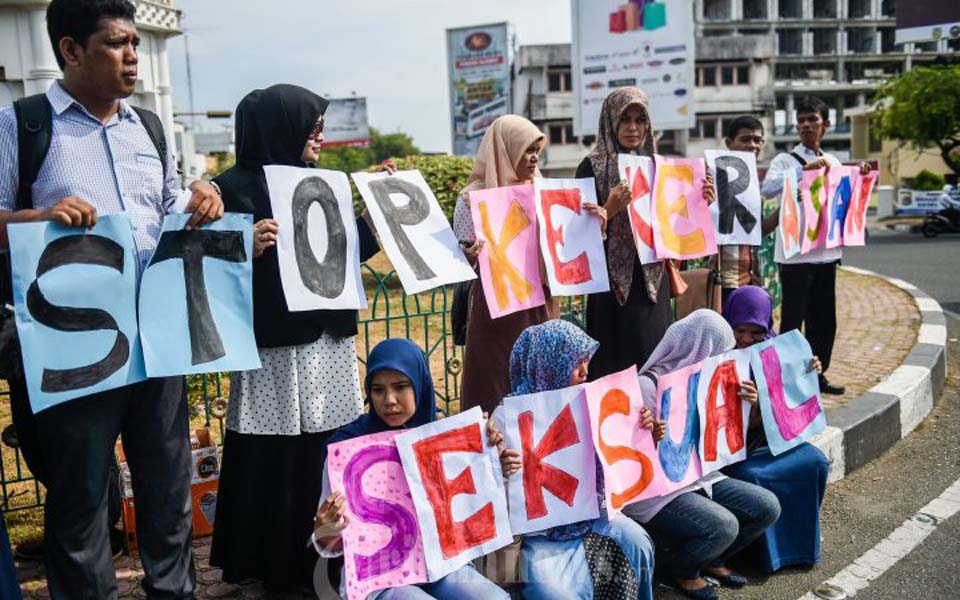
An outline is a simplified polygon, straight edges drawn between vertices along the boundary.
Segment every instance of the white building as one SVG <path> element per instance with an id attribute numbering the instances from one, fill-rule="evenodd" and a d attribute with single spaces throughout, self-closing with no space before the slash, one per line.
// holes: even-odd
<path id="1" fill-rule="evenodd" d="M 6 105 L 23 96 L 45 92 L 61 75 L 47 32 L 45 14 L 49 0 L 0 0 L 0 105 Z M 168 38 L 181 34 L 181 14 L 172 0 L 133 0 L 137 7 L 137 25 L 141 38 L 139 53 L 139 79 L 131 103 L 148 109 L 158 114 L 163 123 L 169 147 L 178 149 L 178 156 L 183 155 L 175 133 L 169 59 L 167 49 Z"/>

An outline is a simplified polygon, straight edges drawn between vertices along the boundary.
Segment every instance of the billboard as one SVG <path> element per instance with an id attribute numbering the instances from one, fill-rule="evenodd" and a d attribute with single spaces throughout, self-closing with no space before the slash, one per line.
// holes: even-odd
<path id="1" fill-rule="evenodd" d="M 960 38 L 960 2 L 947 0 L 913 0 L 897 2 L 896 7 L 896 22 L 895 43 L 900 44 L 910 42 L 924 42 L 936 40 L 943 38 Z"/>
<path id="2" fill-rule="evenodd" d="M 368 124 L 366 98 L 362 97 L 330 98 L 330 105 L 325 113 L 324 136 L 323 146 L 346 146 L 367 147 L 369 143 L 369 128 Z"/>
<path id="3" fill-rule="evenodd" d="M 572 0 L 572 22 L 573 30 L 572 63 L 575 110 L 574 115 L 574 131 L 579 136 L 596 134 L 602 102 L 611 90 L 619 87 L 636 86 L 648 95 L 652 122 L 656 130 L 685 129 L 695 125 L 694 89 L 695 85 L 693 0 Z"/>
<path id="4" fill-rule="evenodd" d="M 511 112 L 510 88 L 514 40 L 511 26 L 507 23 L 493 24 L 447 30 L 447 54 L 450 95 L 452 135 L 452 149 L 454 155 L 471 155 L 475 153 L 486 129 L 496 118 Z"/>

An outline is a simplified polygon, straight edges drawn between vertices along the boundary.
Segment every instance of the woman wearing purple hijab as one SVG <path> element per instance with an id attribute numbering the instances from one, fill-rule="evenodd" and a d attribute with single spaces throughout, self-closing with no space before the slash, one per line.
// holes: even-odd
<path id="1" fill-rule="evenodd" d="M 759 553 L 760 563 L 768 574 L 786 566 L 817 564 L 820 558 L 820 525 L 819 512 L 826 488 L 829 471 L 829 462 L 820 450 L 806 442 L 778 456 L 773 456 L 767 444 L 758 407 L 753 405 L 748 435 L 748 456 L 746 460 L 724 468 L 723 472 L 731 477 L 759 485 L 774 493 L 779 500 L 782 510 L 780 518 L 747 550 Z M 765 289 L 755 286 L 744 286 L 732 291 L 722 314 L 734 331 L 737 348 L 746 348 L 775 336 L 772 318 L 772 301 Z M 815 357 L 810 368 L 819 370 L 819 360 Z"/>

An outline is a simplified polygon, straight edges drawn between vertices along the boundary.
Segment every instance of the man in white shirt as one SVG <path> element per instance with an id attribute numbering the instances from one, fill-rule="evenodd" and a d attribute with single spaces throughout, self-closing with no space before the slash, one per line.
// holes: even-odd
<path id="1" fill-rule="evenodd" d="M 836 333 L 836 302 L 835 298 L 836 268 L 842 257 L 842 248 L 818 249 L 786 259 L 779 243 L 775 251 L 775 261 L 780 264 L 782 299 L 780 333 L 803 327 L 804 334 L 816 356 L 820 357 L 824 374 L 829 367 Z M 830 126 L 828 106 L 816 97 L 807 96 L 799 99 L 796 105 L 797 130 L 801 141 L 790 152 L 778 154 L 772 161 L 761 188 L 762 196 L 779 198 L 782 191 L 785 171 L 797 171 L 798 180 L 802 178 L 802 171 L 842 166 L 839 160 L 821 149 L 821 140 Z M 841 395 L 846 391 L 843 386 L 830 384 L 825 375 L 820 374 L 821 393 Z M 862 162 L 861 172 L 869 172 L 871 166 Z"/>

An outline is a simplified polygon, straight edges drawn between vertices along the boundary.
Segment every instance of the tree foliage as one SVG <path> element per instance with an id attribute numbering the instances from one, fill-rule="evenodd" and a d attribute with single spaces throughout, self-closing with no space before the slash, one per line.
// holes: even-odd
<path id="1" fill-rule="evenodd" d="M 955 173 L 960 174 L 960 65 L 938 65 L 917 67 L 886 83 L 879 89 L 877 97 L 878 105 L 874 123 L 882 137 L 896 140 L 909 145 L 919 151 L 932 146 L 938 147 L 945 164 Z"/>
<path id="2" fill-rule="evenodd" d="M 412 155 L 404 157 L 391 157 L 397 166 L 399 170 L 419 170 L 436 197 L 446 217 L 450 220 L 453 214 L 457 198 L 465 185 L 473 166 L 473 158 L 469 157 L 442 155 Z M 363 202 L 354 188 L 354 203 L 358 212 L 363 210 Z M 374 170 L 379 165 L 374 165 L 368 170 Z"/>
<path id="3" fill-rule="evenodd" d="M 370 144 L 367 148 L 341 146 L 327 147 L 322 150 L 317 162 L 319 168 L 343 171 L 347 173 L 362 171 L 374 165 L 378 165 L 388 158 L 400 158 L 421 153 L 410 136 L 401 132 L 386 134 L 381 134 L 376 128 L 370 127 Z"/>

